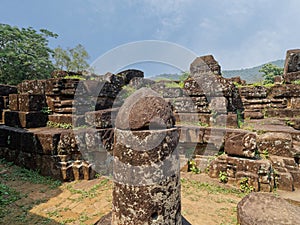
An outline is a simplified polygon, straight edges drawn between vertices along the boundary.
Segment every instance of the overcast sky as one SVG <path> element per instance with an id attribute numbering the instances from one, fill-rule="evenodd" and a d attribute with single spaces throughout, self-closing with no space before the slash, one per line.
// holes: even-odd
<path id="1" fill-rule="evenodd" d="M 300 48 L 300 0 L 294 0 L 204 0 L 89 0 L 53 0 L 49 1 L 35 0 L 18 1 L 14 0 L 0 0 L 0 22 L 21 27 L 31 26 L 36 29 L 45 28 L 58 34 L 58 38 L 50 42 L 51 47 L 73 47 L 79 43 L 85 46 L 91 57 L 90 62 L 117 46 L 131 42 L 146 40 L 160 40 L 172 42 L 184 46 L 199 55 L 213 54 L 223 69 L 235 69 L 251 67 L 270 61 L 285 58 L 286 49 Z"/>

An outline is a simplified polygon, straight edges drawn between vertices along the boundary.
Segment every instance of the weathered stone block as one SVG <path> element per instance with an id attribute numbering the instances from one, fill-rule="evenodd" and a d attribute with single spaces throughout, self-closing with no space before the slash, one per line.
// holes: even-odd
<path id="1" fill-rule="evenodd" d="M 45 93 L 45 80 L 26 80 L 19 84 L 18 83 L 18 87 L 19 93 L 26 94 L 31 94 L 44 95 Z"/>
<path id="2" fill-rule="evenodd" d="M 49 176 L 59 180 L 63 180 L 60 162 L 60 158 L 58 156 L 44 155 L 37 155 L 38 159 L 37 160 L 37 167 L 42 175 L 45 176 Z"/>
<path id="3" fill-rule="evenodd" d="M 244 113 L 244 118 L 249 119 L 263 119 L 264 117 L 264 115 L 262 111 L 260 110 L 245 110 Z"/>
<path id="4" fill-rule="evenodd" d="M 227 113 L 228 103 L 227 99 L 224 97 L 213 97 L 209 99 L 209 108 L 212 112 L 221 114 L 223 113 Z"/>
<path id="5" fill-rule="evenodd" d="M 103 149 L 108 152 L 112 152 L 113 148 L 114 138 L 114 129 L 112 128 L 108 128 L 110 129 L 87 129 L 85 133 L 85 138 L 86 150 L 87 152 L 98 151 L 102 152 L 104 150 Z"/>
<path id="6" fill-rule="evenodd" d="M 71 163 L 67 162 L 60 162 L 60 167 L 62 176 L 62 180 L 65 181 L 73 181 L 74 179 L 73 168 Z"/>
<path id="7" fill-rule="evenodd" d="M 198 125 L 199 123 L 201 124 L 205 124 L 209 125 L 210 121 L 211 115 L 207 113 L 174 113 L 175 118 L 176 122 L 176 123 L 181 124 L 185 124 Z"/>
<path id="8" fill-rule="evenodd" d="M 26 112 L 10 111 L 6 111 L 4 116 L 5 124 L 5 125 L 15 127 L 31 128 L 38 127 L 42 127 L 46 126 L 48 120 L 48 116 L 45 114 L 41 112 Z"/>
<path id="9" fill-rule="evenodd" d="M 4 125 L 0 125 L 0 147 L 8 147 L 10 143 L 10 130 L 14 128 L 12 128 Z"/>
<path id="10" fill-rule="evenodd" d="M 58 143 L 57 151 L 59 155 L 66 155 L 78 152 L 78 147 L 75 135 L 74 134 L 72 131 L 65 131 L 61 133 L 60 139 Z"/>
<path id="11" fill-rule="evenodd" d="M 293 83 L 293 81 L 295 81 L 300 80 L 300 71 L 296 71 L 298 72 L 290 72 L 286 74 L 284 74 L 284 81 L 288 84 Z"/>
<path id="12" fill-rule="evenodd" d="M 280 118 L 292 117 L 296 114 L 300 112 L 294 112 L 299 110 L 289 109 L 268 109 L 266 110 L 265 111 L 265 115 L 268 117 L 282 117 Z"/>
<path id="13" fill-rule="evenodd" d="M 262 155 L 263 151 L 268 151 L 268 154 L 286 157 L 293 157 L 292 140 L 292 139 L 291 135 L 287 133 L 271 132 L 267 132 L 267 133 L 260 135 L 259 135 L 257 143 L 258 149 Z"/>
<path id="14" fill-rule="evenodd" d="M 226 115 L 222 114 L 217 116 L 216 121 L 216 125 L 221 124 L 219 125 L 225 124 L 226 127 L 231 128 L 237 128 L 238 126 L 238 120 L 237 115 L 236 113 L 232 113 L 230 112 Z"/>
<path id="15" fill-rule="evenodd" d="M 115 119 L 117 115 L 119 108 L 111 108 L 113 109 L 100 110 L 86 113 L 85 116 L 85 122 L 90 125 L 94 127 L 101 128 L 108 128 L 114 126 Z"/>
<path id="16" fill-rule="evenodd" d="M 300 108 L 300 98 L 298 97 L 292 97 L 290 100 L 290 104 L 291 108 L 298 109 L 296 108 Z"/>
<path id="17" fill-rule="evenodd" d="M 290 173 L 293 179 L 294 187 L 295 188 L 300 188 L 300 172 L 299 170 L 297 171 L 290 171 Z"/>
<path id="18" fill-rule="evenodd" d="M 53 114 L 48 116 L 48 120 L 52 122 L 58 123 L 73 124 L 73 126 L 80 126 L 85 125 L 85 117 L 84 115 L 80 116 L 75 115 L 71 114 Z"/>
<path id="19" fill-rule="evenodd" d="M 9 96 L 9 94 L 15 94 L 19 91 L 17 91 L 17 87 L 15 86 L 0 84 L 0 96 Z"/>
<path id="20" fill-rule="evenodd" d="M 295 84 L 286 84 L 284 85 L 276 85 L 270 88 L 269 96 L 273 98 L 287 98 L 296 97 L 300 97 L 300 92 L 299 85 Z"/>
<path id="21" fill-rule="evenodd" d="M 114 102 L 114 99 L 109 97 L 98 97 L 95 104 L 95 110 L 100 110 L 107 109 L 113 107 L 113 105 L 117 104 L 116 108 L 118 105 L 118 104 Z"/>
<path id="22" fill-rule="evenodd" d="M 19 111 L 19 95 L 17 94 L 10 94 L 9 97 L 9 109 L 13 111 Z"/>
<path id="23" fill-rule="evenodd" d="M 184 92 L 189 95 L 192 96 L 205 96 L 206 94 L 201 86 L 202 85 L 195 80 L 190 78 L 185 81 L 184 82 Z"/>
<path id="24" fill-rule="evenodd" d="M 22 111 L 26 112 L 35 111 L 41 111 L 46 105 L 45 96 L 43 95 L 24 94 L 19 94 L 19 110 Z"/>
<path id="25" fill-rule="evenodd" d="M 244 87 L 239 87 L 239 91 L 241 96 L 248 99 L 255 98 L 266 98 L 268 94 L 269 90 L 266 87 L 262 86 L 242 86 Z"/>
<path id="26" fill-rule="evenodd" d="M 210 72 L 213 74 L 217 75 L 221 75 L 221 68 L 217 61 L 216 61 L 212 55 L 208 55 L 204 56 L 198 57 L 191 63 L 190 67 L 190 71 L 192 74 L 199 73 L 205 73 Z"/>
<path id="27" fill-rule="evenodd" d="M 200 76 L 194 76 L 190 78 L 187 79 L 184 83 L 184 89 L 185 93 L 191 96 L 204 96 L 209 97 L 211 96 L 216 97 L 228 97 L 232 96 L 234 88 L 233 84 L 228 81 L 220 76 L 216 76 L 212 74 L 203 74 Z"/>
<path id="28" fill-rule="evenodd" d="M 300 49 L 291 49 L 287 51 L 286 56 L 284 70 L 284 74 L 288 74 L 287 73 L 300 71 L 300 66 L 299 68 L 300 60 Z"/>
<path id="29" fill-rule="evenodd" d="M 83 166 L 81 161 L 80 160 L 76 160 L 75 162 L 74 160 L 72 167 L 74 176 L 74 180 L 82 180 L 84 177 L 83 170 Z"/>
<path id="30" fill-rule="evenodd" d="M 277 175 L 277 179 L 276 183 L 278 187 L 278 189 L 283 190 L 290 191 L 294 191 L 294 184 L 292 175 L 289 173 L 284 173 L 278 172 Z"/>
<path id="31" fill-rule="evenodd" d="M 225 138 L 225 143 L 224 150 L 228 155 L 232 155 L 245 157 L 254 158 L 255 154 L 255 151 L 257 147 L 256 138 L 257 140 L 256 133 L 248 132 L 240 132 L 242 133 L 233 136 L 229 135 L 231 136 L 226 135 Z"/>
<path id="32" fill-rule="evenodd" d="M 20 151 L 20 152 L 14 162 L 16 164 L 19 166 L 24 167 L 28 169 L 35 170 L 37 169 L 37 165 L 36 158 L 37 155 L 33 153 L 31 153 Z"/>
<path id="33" fill-rule="evenodd" d="M 0 96 L 0 110 L 4 109 L 4 97 L 2 96 Z"/>
<path id="34" fill-rule="evenodd" d="M 42 154 L 52 155 L 56 155 L 57 153 L 57 148 L 60 137 L 60 135 L 62 131 L 61 129 L 50 128 L 40 128 L 42 129 L 34 130 L 34 132 L 36 139 L 36 149 L 37 153 Z"/>
<path id="35" fill-rule="evenodd" d="M 0 134 L 3 138 L 3 143 L 2 141 L 3 146 L 9 147 L 11 149 L 15 149 L 18 151 L 29 152 L 34 153 L 35 151 L 35 141 L 34 134 L 24 129 L 12 127 L 3 126 L 1 130 Z"/>
<path id="36" fill-rule="evenodd" d="M 237 213 L 238 223 L 242 225 L 250 225 L 283 224 L 298 224 L 300 219 L 300 207 L 289 203 L 285 200 L 281 198 L 276 197 L 272 194 L 260 193 L 251 193 L 242 199 L 238 204 L 237 209 Z"/>
<path id="37" fill-rule="evenodd" d="M 211 112 L 208 106 L 208 102 L 205 96 L 201 96 L 203 97 L 185 97 L 170 99 L 164 99 L 167 101 L 172 105 L 174 109 L 173 109 L 175 113 L 209 113 Z"/>

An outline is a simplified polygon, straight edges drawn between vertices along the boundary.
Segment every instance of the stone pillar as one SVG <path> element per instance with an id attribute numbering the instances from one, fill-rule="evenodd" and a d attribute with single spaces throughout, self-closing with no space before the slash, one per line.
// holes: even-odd
<path id="1" fill-rule="evenodd" d="M 175 122 L 170 105 L 149 88 L 142 88 L 129 97 L 120 109 L 116 119 L 115 139 L 114 148 L 114 180 L 112 217 L 111 224 L 116 225 L 182 225 L 180 189 L 179 156 L 176 148 L 179 138 L 178 130 L 174 126 Z"/>

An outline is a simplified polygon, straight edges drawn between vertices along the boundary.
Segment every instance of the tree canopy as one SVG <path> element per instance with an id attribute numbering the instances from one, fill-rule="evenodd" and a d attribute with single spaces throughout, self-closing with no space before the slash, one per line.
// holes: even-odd
<path id="1" fill-rule="evenodd" d="M 15 27 L 5 24 L 0 24 L 0 83 L 16 85 L 24 80 L 37 79 L 44 79 L 49 77 L 54 68 L 51 57 L 54 52 L 48 47 L 48 37 L 56 38 L 58 35 L 51 32 L 45 29 L 42 29 L 38 32 L 31 27 L 27 28 L 21 28 Z"/>
<path id="2" fill-rule="evenodd" d="M 76 47 L 72 48 L 67 48 L 67 50 L 62 49 L 60 46 L 54 49 L 54 58 L 55 62 L 54 65 L 57 69 L 70 71 L 74 71 L 74 72 L 86 70 L 89 68 L 89 64 L 87 63 L 87 59 L 89 59 L 89 54 L 81 44 L 78 44 Z"/>
<path id="3" fill-rule="evenodd" d="M 258 71 L 263 73 L 264 81 L 263 83 L 266 84 L 270 84 L 274 83 L 274 78 L 275 76 L 279 76 L 283 74 L 283 68 L 277 66 L 273 64 L 268 63 L 268 64 L 263 65 L 263 67 Z"/>

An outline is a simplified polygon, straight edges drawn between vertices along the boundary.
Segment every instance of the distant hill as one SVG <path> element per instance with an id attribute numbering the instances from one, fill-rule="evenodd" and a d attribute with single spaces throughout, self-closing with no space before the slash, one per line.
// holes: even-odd
<path id="1" fill-rule="evenodd" d="M 223 77 L 227 78 L 239 76 L 242 78 L 240 79 L 246 80 L 247 83 L 252 83 L 261 81 L 263 79 L 262 77 L 262 73 L 259 72 L 259 71 L 262 67 L 265 64 L 260 65 L 255 67 L 237 70 L 223 70 L 222 73 Z M 275 60 L 277 61 L 268 62 L 275 65 L 276 65 L 280 67 L 284 67 L 284 60 Z"/>
<path id="2" fill-rule="evenodd" d="M 169 74 L 163 73 L 165 74 L 160 74 L 155 76 L 149 77 L 148 78 L 148 79 L 155 80 L 179 80 L 180 74 Z"/>
<path id="3" fill-rule="evenodd" d="M 263 79 L 262 77 L 262 73 L 259 72 L 259 71 L 262 67 L 264 64 L 258 66 L 250 68 L 235 70 L 223 70 L 222 72 L 222 76 L 226 78 L 234 77 L 239 76 L 248 83 L 253 83 L 261 81 Z M 149 79 L 156 80 L 166 79 L 169 80 L 179 80 L 180 74 L 162 74 L 151 77 L 149 77 Z M 275 60 L 277 61 L 268 62 L 275 65 L 276 65 L 280 67 L 284 67 L 284 60 Z"/>

